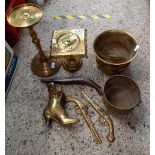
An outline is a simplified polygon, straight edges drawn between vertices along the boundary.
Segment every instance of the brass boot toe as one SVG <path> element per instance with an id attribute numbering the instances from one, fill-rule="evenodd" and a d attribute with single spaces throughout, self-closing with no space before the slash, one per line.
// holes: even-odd
<path id="1" fill-rule="evenodd" d="M 62 123 L 66 125 L 67 124 L 74 124 L 79 122 L 79 120 L 78 119 L 70 118 L 64 118 Z"/>

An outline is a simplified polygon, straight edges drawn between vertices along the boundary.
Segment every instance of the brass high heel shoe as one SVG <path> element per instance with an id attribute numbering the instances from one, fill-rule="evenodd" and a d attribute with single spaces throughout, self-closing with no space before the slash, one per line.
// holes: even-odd
<path id="1" fill-rule="evenodd" d="M 62 88 L 61 86 L 59 91 L 57 87 L 56 89 L 56 86 L 52 83 L 49 84 L 47 84 L 49 95 L 49 100 L 48 104 L 43 111 L 43 115 L 45 119 L 46 123 L 46 124 L 51 125 L 53 119 L 54 120 L 57 122 L 57 123 L 66 125 L 67 124 L 74 124 L 79 122 L 79 120 L 72 118 L 70 118 L 68 114 L 65 110 L 64 108 L 65 108 L 66 99 L 65 95 L 62 90 Z"/>

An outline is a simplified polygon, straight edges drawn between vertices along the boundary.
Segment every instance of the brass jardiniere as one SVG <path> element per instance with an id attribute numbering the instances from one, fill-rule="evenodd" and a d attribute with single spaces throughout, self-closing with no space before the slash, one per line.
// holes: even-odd
<path id="1" fill-rule="evenodd" d="M 98 65 L 98 68 L 102 70 L 104 73 L 109 74 L 116 74 L 126 69 L 129 65 L 132 60 L 137 56 L 138 52 L 139 45 L 138 45 L 136 40 L 132 35 L 127 32 L 120 30 L 114 29 L 110 29 L 112 30 L 108 30 L 102 33 L 95 39 L 93 47 L 94 47 L 94 51 L 96 56 L 96 60 Z"/>

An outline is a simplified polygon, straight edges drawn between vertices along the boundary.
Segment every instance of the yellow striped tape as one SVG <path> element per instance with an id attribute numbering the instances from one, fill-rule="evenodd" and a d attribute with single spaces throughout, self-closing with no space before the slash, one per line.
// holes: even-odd
<path id="1" fill-rule="evenodd" d="M 97 20 L 105 18 L 103 19 L 109 19 L 112 17 L 110 15 L 106 14 L 103 15 L 101 14 L 97 15 L 92 15 L 88 16 L 82 15 L 73 15 L 59 16 L 54 16 L 54 19 L 57 20 L 65 19 L 69 20 L 78 19 L 92 19 Z"/>

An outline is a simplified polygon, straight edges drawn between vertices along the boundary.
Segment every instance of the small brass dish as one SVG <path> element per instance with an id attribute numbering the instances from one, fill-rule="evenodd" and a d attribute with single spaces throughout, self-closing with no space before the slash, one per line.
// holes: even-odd
<path id="1" fill-rule="evenodd" d="M 111 29 L 113 30 L 109 30 L 102 33 L 95 39 L 94 44 L 94 51 L 96 56 L 96 60 L 99 68 L 107 74 L 115 74 L 126 69 L 132 60 L 136 57 L 138 52 L 137 51 L 139 47 L 136 40 L 132 35 L 127 32 L 121 31 L 122 30 Z"/>
<path id="2" fill-rule="evenodd" d="M 139 87 L 137 85 L 134 81 L 125 76 L 120 75 L 116 75 L 111 78 L 105 83 L 104 90 L 104 102 L 107 106 L 109 110 L 111 110 L 120 114 L 124 114 L 128 113 L 133 109 L 140 103 L 141 99 Z"/>

